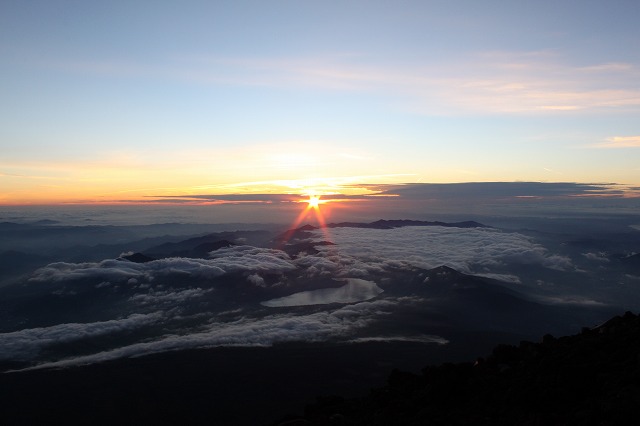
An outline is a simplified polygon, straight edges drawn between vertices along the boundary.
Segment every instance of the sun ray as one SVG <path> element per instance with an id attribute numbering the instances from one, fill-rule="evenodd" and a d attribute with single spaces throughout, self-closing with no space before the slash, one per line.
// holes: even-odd
<path id="1" fill-rule="evenodd" d="M 304 209 L 300 212 L 291 226 L 290 230 L 285 234 L 280 244 L 285 245 L 292 237 L 296 230 L 300 228 L 302 222 L 309 218 L 312 213 L 318 228 L 319 228 L 323 235 L 323 238 L 326 242 L 331 240 L 325 218 L 321 208 L 321 205 L 326 203 L 326 201 L 321 199 L 321 195 L 310 194 L 308 200 L 302 201 L 307 203 Z"/>

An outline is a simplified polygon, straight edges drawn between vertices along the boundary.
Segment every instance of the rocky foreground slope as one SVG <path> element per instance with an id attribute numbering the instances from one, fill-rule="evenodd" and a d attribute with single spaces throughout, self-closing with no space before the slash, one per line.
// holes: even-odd
<path id="1" fill-rule="evenodd" d="M 368 397 L 357 399 L 346 399 L 339 397 L 323 397 L 306 408 L 304 417 L 287 419 L 274 424 L 285 425 L 329 424 L 352 425 L 600 425 L 635 424 L 640 413 L 640 316 L 628 312 L 592 329 L 585 329 L 578 335 L 556 338 L 550 335 L 545 335 L 540 343 L 521 342 L 519 346 L 498 345 L 492 354 L 475 362 L 442 365 L 424 368 L 421 374 L 406 373 L 396 370 L 390 375 L 386 386 L 372 391 Z"/>

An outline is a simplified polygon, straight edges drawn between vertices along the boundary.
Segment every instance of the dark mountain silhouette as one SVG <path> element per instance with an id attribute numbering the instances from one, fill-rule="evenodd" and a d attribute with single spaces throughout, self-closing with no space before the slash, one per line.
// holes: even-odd
<path id="1" fill-rule="evenodd" d="M 179 257 L 207 258 L 209 252 L 236 244 L 244 244 L 261 245 L 269 239 L 272 234 L 266 231 L 237 231 L 233 232 L 224 232 L 209 234 L 204 236 L 192 238 L 177 242 L 169 242 L 148 248 L 142 251 L 145 255 L 156 258 Z"/>
<path id="2" fill-rule="evenodd" d="M 8 250 L 0 252 L 0 285 L 5 282 L 8 282 L 19 277 L 24 274 L 26 274 L 38 267 L 43 266 L 50 262 L 52 258 L 36 254 L 13 250 Z"/>
<path id="3" fill-rule="evenodd" d="M 465 274 L 447 266 L 443 265 L 424 272 L 423 283 L 420 287 L 418 294 L 432 298 L 436 298 L 458 303 L 475 303 L 474 313 L 478 311 L 481 305 L 493 312 L 514 312 L 542 305 L 531 300 L 526 296 L 512 288 L 506 287 L 504 282 L 488 278 Z"/>
<path id="4" fill-rule="evenodd" d="M 301 227 L 293 229 L 290 229 L 272 239 L 270 243 L 272 247 L 279 249 L 284 250 L 287 245 L 292 245 L 297 244 L 296 240 L 309 240 L 312 236 L 310 232 L 319 228 L 308 224 Z"/>
<path id="5" fill-rule="evenodd" d="M 579 334 L 561 338 L 545 335 L 540 343 L 523 341 L 518 346 L 498 345 L 488 357 L 472 362 L 425 367 L 420 375 L 394 370 L 388 378 L 386 386 L 373 390 L 367 398 L 347 399 L 338 396 L 320 397 L 315 404 L 307 406 L 303 418 L 292 418 L 273 424 L 344 425 L 415 425 L 419 424 L 440 425 L 607 425 L 626 424 L 637 417 L 637 408 L 640 401 L 640 317 L 628 311 L 622 316 L 616 316 L 602 325 L 591 329 L 586 328 Z"/>
<path id="6" fill-rule="evenodd" d="M 119 253 L 131 251 L 143 253 L 155 258 L 154 253 L 147 253 L 149 248 L 155 248 L 165 243 L 178 243 L 192 238 L 213 235 L 211 239 L 189 244 L 185 247 L 165 248 L 169 251 L 160 250 L 157 257 L 167 257 L 174 251 L 189 250 L 201 243 L 226 239 L 237 244 L 246 244 L 263 247 L 281 228 L 271 225 L 254 225 L 261 231 L 241 231 L 231 232 L 225 231 L 231 225 L 189 224 L 167 223 L 163 224 L 122 226 L 102 225 L 93 225 L 73 226 L 56 224 L 46 221 L 26 224 L 9 222 L 0 222 L 0 251 L 12 250 L 49 257 L 57 261 L 64 261 L 77 263 L 99 261 L 106 258 L 116 258 Z M 221 229 L 216 235 L 211 233 Z"/>
<path id="7" fill-rule="evenodd" d="M 227 240 L 217 240 L 219 241 L 204 242 L 206 243 L 199 244 L 192 248 L 185 250 L 180 250 L 171 252 L 167 257 L 176 257 L 199 258 L 205 258 L 209 257 L 209 253 L 218 249 L 235 245 Z"/>
<path id="8" fill-rule="evenodd" d="M 550 331 L 557 333 L 569 333 L 583 326 L 585 321 L 596 323 L 618 312 L 609 306 L 553 305 L 542 303 L 501 281 L 462 273 L 445 265 L 428 270 L 420 269 L 409 270 L 400 268 L 391 272 L 387 272 L 379 281 L 379 285 L 384 289 L 386 297 L 418 297 L 422 303 L 406 307 L 377 325 L 378 330 L 383 328 L 418 332 L 425 329 L 432 330 L 434 334 L 448 335 L 454 331 L 511 333 L 521 339 L 530 339 Z"/>
<path id="9" fill-rule="evenodd" d="M 9 241 L 15 244 L 16 249 L 22 250 L 35 245 L 45 247 L 50 250 L 55 250 L 61 246 L 68 246 L 86 243 L 86 241 L 102 242 L 111 241 L 126 240 L 131 238 L 132 233 L 124 227 L 112 226 L 98 226 L 94 225 L 84 226 L 57 226 L 49 224 L 42 225 L 20 224 L 9 222 L 2 222 L 0 225 L 0 231 L 5 241 Z"/>
<path id="10" fill-rule="evenodd" d="M 20 271 L 26 269 L 32 269 L 36 265 L 44 263 L 50 260 L 50 258 L 44 256 L 13 250 L 7 250 L 0 253 L 0 268 L 3 272 L 3 274 L 15 271 Z"/>

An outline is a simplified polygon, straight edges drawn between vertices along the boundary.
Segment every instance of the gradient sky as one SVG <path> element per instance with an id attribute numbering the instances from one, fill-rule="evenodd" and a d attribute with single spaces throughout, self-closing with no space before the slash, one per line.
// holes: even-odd
<path id="1" fill-rule="evenodd" d="M 640 1 L 228 1 L 4 1 L 0 2 L 0 204 L 120 201 L 189 194 L 343 192 L 348 185 L 365 183 L 521 181 L 640 184 Z"/>

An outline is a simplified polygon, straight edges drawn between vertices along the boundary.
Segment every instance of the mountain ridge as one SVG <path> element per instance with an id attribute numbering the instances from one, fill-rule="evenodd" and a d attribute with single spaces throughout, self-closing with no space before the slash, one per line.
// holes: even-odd
<path id="1" fill-rule="evenodd" d="M 418 374 L 393 370 L 384 387 L 372 390 L 367 397 L 347 399 L 339 396 L 318 397 L 316 403 L 307 406 L 303 417 L 291 417 L 272 424 L 278 426 L 295 424 L 318 425 L 332 424 L 351 425 L 407 425 L 422 424 L 445 425 L 455 424 L 494 425 L 594 424 L 603 425 L 624 424 L 637 415 L 637 405 L 640 398 L 640 362 L 637 355 L 640 350 L 640 317 L 628 311 L 623 315 L 614 317 L 599 326 L 583 329 L 579 334 L 557 338 L 547 333 L 538 344 L 523 340 L 518 346 L 499 344 L 488 357 L 469 362 L 426 367 Z"/>

